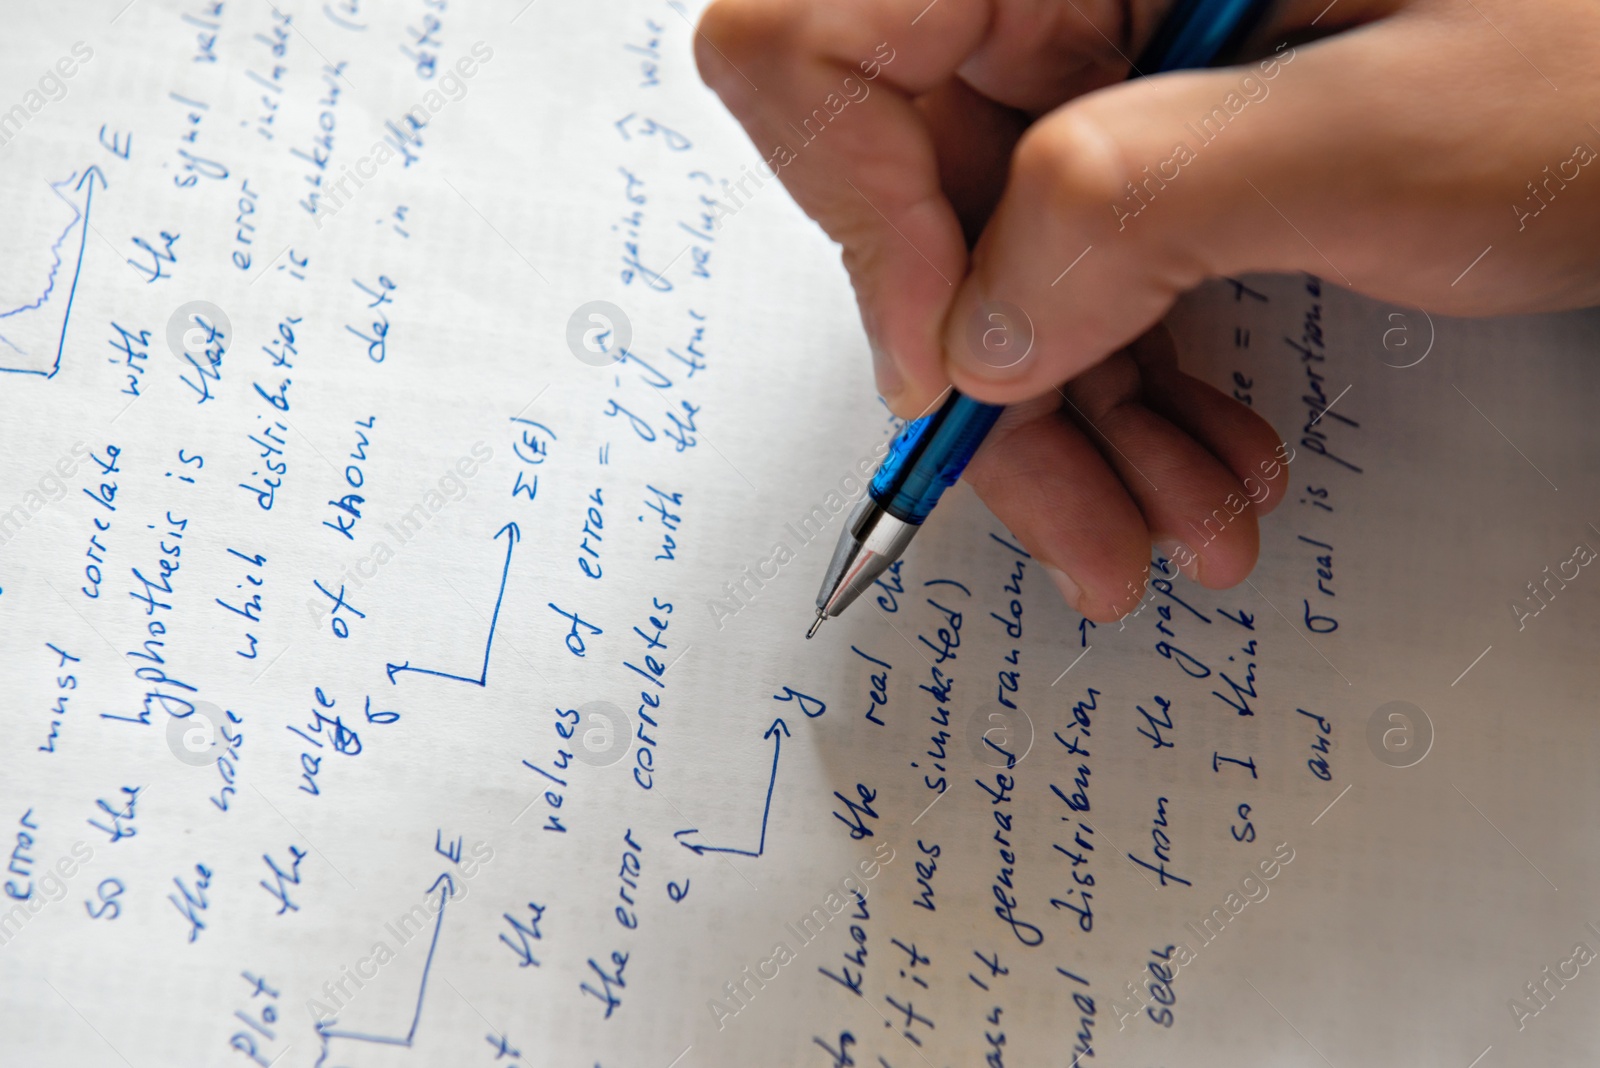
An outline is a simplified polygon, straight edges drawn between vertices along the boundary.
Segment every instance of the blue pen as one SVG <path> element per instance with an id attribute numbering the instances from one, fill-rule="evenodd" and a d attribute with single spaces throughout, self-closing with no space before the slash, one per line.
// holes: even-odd
<path id="1" fill-rule="evenodd" d="M 816 618 L 806 635 L 809 640 L 827 618 L 837 616 L 876 580 L 904 551 L 944 491 L 953 485 L 1002 412 L 1004 406 L 985 404 L 953 391 L 937 411 L 906 425 L 891 443 L 887 455 L 843 530 L 817 597 Z M 1208 66 L 1234 51 L 1260 20 L 1271 0 L 1177 0 L 1134 66 L 1130 77 Z"/>

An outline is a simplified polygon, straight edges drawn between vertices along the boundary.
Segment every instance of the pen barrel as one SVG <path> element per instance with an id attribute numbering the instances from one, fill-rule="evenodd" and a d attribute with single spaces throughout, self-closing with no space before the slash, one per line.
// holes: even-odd
<path id="1" fill-rule="evenodd" d="M 1132 77 L 1211 66 L 1223 58 L 1234 54 L 1272 6 L 1271 0 L 1176 0 L 1135 63 Z"/>
<path id="2" fill-rule="evenodd" d="M 945 490 L 955 483 L 1003 410 L 1003 406 L 986 404 L 954 392 L 937 411 L 906 425 L 890 444 L 889 451 L 869 487 L 870 495 L 891 514 L 905 522 L 920 526 Z"/>

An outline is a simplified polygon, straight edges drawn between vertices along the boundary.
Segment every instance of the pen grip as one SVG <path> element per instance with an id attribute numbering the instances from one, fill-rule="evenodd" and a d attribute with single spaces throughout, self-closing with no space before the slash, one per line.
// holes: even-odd
<path id="1" fill-rule="evenodd" d="M 954 392 L 938 411 L 907 424 L 890 444 L 889 451 L 869 487 L 869 493 L 892 515 L 910 524 L 921 525 L 945 490 L 955 483 L 1003 410 L 1003 406 L 986 404 Z"/>

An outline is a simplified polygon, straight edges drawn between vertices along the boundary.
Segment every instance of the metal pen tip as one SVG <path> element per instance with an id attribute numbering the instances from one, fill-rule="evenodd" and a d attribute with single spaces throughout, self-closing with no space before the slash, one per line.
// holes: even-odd
<path id="1" fill-rule="evenodd" d="M 806 639 L 809 640 L 815 635 L 826 618 L 825 612 L 819 608 L 816 618 L 806 633 Z"/>

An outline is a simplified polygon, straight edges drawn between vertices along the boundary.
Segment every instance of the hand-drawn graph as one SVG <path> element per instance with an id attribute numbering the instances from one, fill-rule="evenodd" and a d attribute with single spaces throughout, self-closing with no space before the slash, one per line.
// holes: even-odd
<path id="1" fill-rule="evenodd" d="M 337 1019 L 319 1020 L 316 1024 L 316 1031 L 321 1044 L 321 1051 L 314 1068 L 339 1068 L 344 1056 L 333 1056 L 344 1047 L 333 1045 L 335 1041 L 373 1045 L 396 1046 L 409 1049 L 413 1045 L 420 1020 L 427 990 L 429 977 L 444 920 L 446 903 L 455 893 L 454 881 L 448 872 L 442 872 L 426 892 L 430 897 L 436 890 L 441 894 L 435 924 L 418 987 L 414 1008 L 408 1028 L 404 1034 L 381 1034 L 339 1029 Z"/>
<path id="2" fill-rule="evenodd" d="M 99 168 L 92 166 L 81 172 L 76 171 L 60 182 L 49 183 L 53 196 L 45 216 L 71 214 L 58 232 L 52 223 L 46 256 L 34 260 L 44 271 L 30 276 L 26 265 L 19 289 L 0 290 L 0 372 L 54 377 L 60 366 L 82 266 L 96 180 L 103 189 L 108 184 Z M 20 206 L 12 207 L 20 215 L 27 217 Z"/>
<path id="3" fill-rule="evenodd" d="M 733 847 L 692 844 L 684 840 L 684 836 L 700 833 L 694 828 L 675 831 L 674 836 L 681 845 L 698 855 L 709 853 L 737 854 L 754 858 L 760 857 L 764 851 L 765 839 L 781 749 L 782 738 L 790 735 L 789 728 L 780 716 L 772 724 L 762 737 L 774 739 L 774 747 L 771 770 L 763 808 L 758 843 L 754 850 Z"/>
<path id="4" fill-rule="evenodd" d="M 494 536 L 495 540 L 507 534 L 506 556 L 494 609 L 490 622 L 481 671 L 477 678 L 438 670 L 410 666 L 409 660 L 400 665 L 386 664 L 386 670 L 391 684 L 396 684 L 396 675 L 406 671 L 454 680 L 485 687 L 490 656 L 514 547 L 520 540 L 520 529 L 515 522 L 507 522 Z"/>

